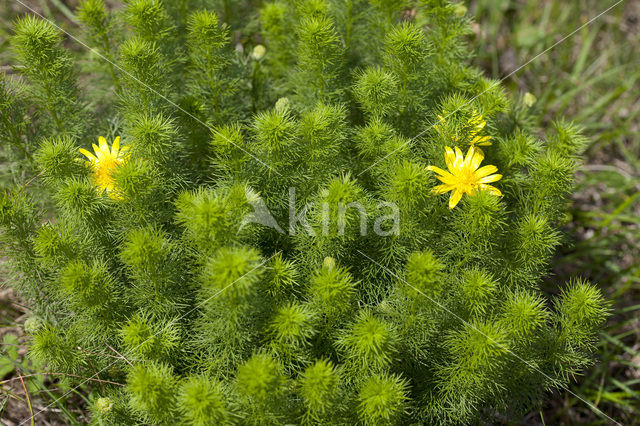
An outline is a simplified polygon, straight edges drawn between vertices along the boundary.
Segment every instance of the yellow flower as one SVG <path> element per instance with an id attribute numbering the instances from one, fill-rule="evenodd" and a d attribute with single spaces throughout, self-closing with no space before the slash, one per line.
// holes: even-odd
<path id="1" fill-rule="evenodd" d="M 465 142 L 471 146 L 488 146 L 492 145 L 489 135 L 479 135 L 486 125 L 486 122 L 483 118 L 481 114 L 474 110 L 472 116 L 469 120 L 468 123 L 471 128 L 468 135 L 469 140 Z"/>
<path id="2" fill-rule="evenodd" d="M 486 122 L 481 114 L 474 110 L 470 119 L 469 119 L 464 127 L 466 135 L 464 143 L 465 143 L 471 146 L 489 146 L 493 144 L 490 142 L 491 136 L 487 135 L 480 135 L 480 134 L 486 125 Z M 459 142 L 460 138 L 458 135 L 454 135 L 452 139 L 454 143 Z M 442 133 L 441 129 L 437 124 L 433 127 L 440 133 Z M 444 123 L 445 118 L 438 114 L 439 121 Z"/>
<path id="3" fill-rule="evenodd" d="M 114 199 L 120 199 L 119 195 L 115 190 L 115 184 L 113 174 L 117 166 L 123 163 L 127 158 L 128 146 L 120 147 L 120 136 L 116 137 L 110 149 L 105 137 L 99 136 L 99 146 L 92 144 L 95 155 L 88 151 L 81 148 L 79 151 L 88 158 L 86 165 L 92 169 L 95 185 L 102 191 L 106 191 L 108 196 Z"/>
<path id="4" fill-rule="evenodd" d="M 494 174 L 497 170 L 497 166 L 489 165 L 479 167 L 484 158 L 484 153 L 480 150 L 471 145 L 465 157 L 459 148 L 455 146 L 455 151 L 449 147 L 445 147 L 445 161 L 449 171 L 447 171 L 435 166 L 428 166 L 427 169 L 436 173 L 438 179 L 444 183 L 433 188 L 433 193 L 440 194 L 452 191 L 449 202 L 449 208 L 452 209 L 458 204 L 463 194 L 474 195 L 477 191 L 485 190 L 494 195 L 501 196 L 502 194 L 498 189 L 488 184 L 500 180 L 503 176 L 499 174 Z"/>
<path id="5" fill-rule="evenodd" d="M 434 128 L 438 133 L 442 133 L 442 131 L 439 125 L 433 125 Z M 440 123 L 443 123 L 445 120 L 446 119 L 442 116 L 438 114 L 437 116 L 439 120 Z"/>

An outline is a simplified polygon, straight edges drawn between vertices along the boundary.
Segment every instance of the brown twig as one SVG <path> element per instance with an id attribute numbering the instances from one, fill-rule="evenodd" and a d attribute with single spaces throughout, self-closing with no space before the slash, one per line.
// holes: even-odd
<path id="1" fill-rule="evenodd" d="M 125 357 L 107 343 L 105 343 L 107 347 L 117 354 L 119 356 L 124 360 L 131 366 L 133 366 L 133 364 Z"/>
<path id="2" fill-rule="evenodd" d="M 95 375 L 100 381 L 99 373 L 98 371 L 91 360 L 91 359 L 88 358 L 88 360 L 93 369 L 95 373 Z M 103 384 L 101 380 L 99 383 L 103 393 L 105 393 L 105 389 Z"/>
<path id="3" fill-rule="evenodd" d="M 25 395 L 30 415 L 30 422 L 31 426 L 34 426 L 34 420 L 33 409 L 31 403 L 30 397 L 24 381 L 22 376 L 18 372 L 18 377 L 20 381 L 25 392 Z"/>
<path id="4" fill-rule="evenodd" d="M 30 185 L 33 181 L 44 173 L 44 169 L 43 171 L 41 171 L 27 182 L 26 182 L 24 186 L 26 187 Z"/>

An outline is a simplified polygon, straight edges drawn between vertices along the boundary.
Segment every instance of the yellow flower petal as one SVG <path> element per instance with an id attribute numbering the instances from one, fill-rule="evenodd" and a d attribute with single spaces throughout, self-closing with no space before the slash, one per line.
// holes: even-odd
<path id="1" fill-rule="evenodd" d="M 450 170 L 453 166 L 456 156 L 456 155 L 452 148 L 448 147 L 445 147 L 445 163 Z"/>
<path id="2" fill-rule="evenodd" d="M 484 153 L 481 149 L 477 148 L 474 147 L 474 154 L 472 158 L 471 159 L 470 165 L 471 167 L 474 171 L 478 169 L 484 158 Z"/>
<path id="3" fill-rule="evenodd" d="M 477 181 L 481 184 L 483 184 L 495 182 L 501 179 L 503 175 L 499 174 L 494 174 L 484 177 L 481 178 Z"/>
<path id="4" fill-rule="evenodd" d="M 440 180 L 442 182 L 448 184 L 453 184 L 456 182 L 456 178 L 451 173 L 444 170 L 436 166 L 428 166 L 427 169 L 436 173 L 437 173 L 436 178 Z"/>
<path id="5" fill-rule="evenodd" d="M 443 176 L 451 175 L 450 173 L 436 166 L 427 166 L 427 169 L 436 173 Z"/>
<path id="6" fill-rule="evenodd" d="M 477 178 L 482 178 L 498 171 L 497 167 L 493 165 L 487 165 L 477 169 L 475 173 Z"/>
<path id="7" fill-rule="evenodd" d="M 91 153 L 85 149 L 81 148 L 78 150 L 84 155 L 92 162 L 98 161 L 97 160 L 97 158 Z"/>
<path id="8" fill-rule="evenodd" d="M 114 141 L 111 148 L 111 152 L 112 156 L 117 157 L 120 149 L 120 136 L 117 136 L 114 140 Z"/>
<path id="9" fill-rule="evenodd" d="M 437 176 L 438 180 L 443 183 L 445 184 L 452 185 L 457 185 L 458 183 L 458 179 L 454 176 L 450 174 L 449 174 L 445 176 Z"/>
<path id="10" fill-rule="evenodd" d="M 481 151 L 479 152 L 472 146 L 471 146 L 468 151 L 465 158 L 464 159 L 464 164 L 469 166 L 474 170 L 476 169 L 481 162 L 484 157 L 484 155 Z M 478 156 L 481 156 L 480 157 L 479 161 L 477 161 Z"/>
<path id="11" fill-rule="evenodd" d="M 471 145 L 477 145 L 488 146 L 492 145 L 491 142 L 487 142 L 490 140 L 490 136 L 476 136 L 468 143 Z"/>
<path id="12" fill-rule="evenodd" d="M 100 160 L 104 159 L 104 153 L 101 148 L 94 144 L 92 144 L 93 150 L 94 148 L 95 156 L 96 156 L 98 160 Z"/>
<path id="13" fill-rule="evenodd" d="M 459 202 L 462 198 L 463 192 L 458 190 L 454 190 L 451 195 L 449 201 L 449 209 L 453 209 Z"/>
<path id="14" fill-rule="evenodd" d="M 448 192 L 455 188 L 455 185 L 451 184 L 441 184 L 443 185 L 438 185 L 433 188 L 433 192 L 437 194 L 440 194 Z"/>
<path id="15" fill-rule="evenodd" d="M 101 136 L 98 138 L 99 142 L 99 146 L 102 151 L 107 151 L 109 148 L 108 144 L 105 138 Z"/>
<path id="16" fill-rule="evenodd" d="M 454 169 L 458 169 L 463 166 L 464 162 L 464 157 L 462 152 L 457 146 L 455 147 L 454 148 L 455 152 L 455 156 L 454 163 L 453 165 Z"/>
<path id="17" fill-rule="evenodd" d="M 498 196 L 502 196 L 503 195 L 500 190 L 491 185 L 482 184 L 479 186 L 481 190 L 485 190 L 489 192 L 490 194 Z"/>

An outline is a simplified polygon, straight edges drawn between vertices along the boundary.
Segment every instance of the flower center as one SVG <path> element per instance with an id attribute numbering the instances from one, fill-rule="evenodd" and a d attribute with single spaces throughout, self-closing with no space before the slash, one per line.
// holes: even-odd
<path id="1" fill-rule="evenodd" d="M 106 156 L 96 164 L 95 171 L 96 180 L 102 185 L 106 186 L 112 183 L 113 179 L 112 175 L 115 169 L 118 162 L 116 159 L 110 156 Z"/>
<path id="2" fill-rule="evenodd" d="M 461 185 L 461 189 L 465 192 L 470 194 L 474 192 L 477 186 L 478 180 L 476 176 L 475 171 L 468 168 L 463 168 L 458 176 L 459 184 Z"/>

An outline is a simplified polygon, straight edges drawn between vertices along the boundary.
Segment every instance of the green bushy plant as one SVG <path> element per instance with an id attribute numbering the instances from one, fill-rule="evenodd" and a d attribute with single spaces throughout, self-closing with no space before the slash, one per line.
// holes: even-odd
<path id="1" fill-rule="evenodd" d="M 443 1 L 277 0 L 272 2 L 131 0 L 113 13 L 99 0 L 83 0 L 78 11 L 99 77 L 81 87 L 72 54 L 61 46 L 62 35 L 49 23 L 28 16 L 16 21 L 13 43 L 30 99 L 36 99 L 42 125 L 32 134 L 11 138 L 11 131 L 29 128 L 25 114 L 14 115 L 3 137 L 30 152 L 50 205 L 33 198 L 23 185 L 2 195 L 0 213 L 5 246 L 12 258 L 20 290 L 30 301 L 41 325 L 32 332 L 31 355 L 56 371 L 124 384 L 87 387 L 96 424 L 451 424 L 487 421 L 497 414 L 516 416 L 539 403 L 548 391 L 560 388 L 593 361 L 594 341 L 608 311 L 595 286 L 576 278 L 549 301 L 537 288 L 557 247 L 583 139 L 573 126 L 559 121 L 542 138 L 527 106 L 510 100 L 498 85 L 467 64 L 469 20 L 456 5 Z"/>

